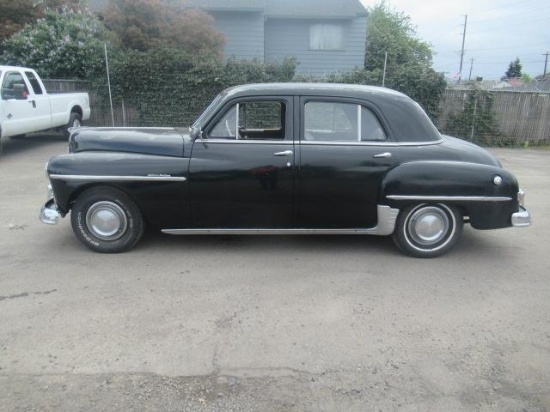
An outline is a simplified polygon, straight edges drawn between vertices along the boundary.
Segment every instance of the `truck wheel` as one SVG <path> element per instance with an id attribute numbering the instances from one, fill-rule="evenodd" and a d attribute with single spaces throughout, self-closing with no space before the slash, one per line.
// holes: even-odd
<path id="1" fill-rule="evenodd" d="M 415 257 L 428 258 L 436 257 L 444 254 L 454 247 L 459 239 L 463 229 L 463 217 L 460 211 L 455 207 L 442 204 L 420 204 L 407 207 L 399 214 L 397 221 L 397 227 L 393 235 L 393 240 L 402 252 Z"/>
<path id="2" fill-rule="evenodd" d="M 70 130 L 68 129 L 75 128 L 83 126 L 82 125 L 81 115 L 75 112 L 72 112 L 70 116 L 68 124 L 63 128 L 63 132 L 66 138 L 68 139 L 70 135 Z"/>
<path id="3" fill-rule="evenodd" d="M 138 207 L 127 195 L 120 191 L 109 187 L 96 187 L 83 192 L 77 199 L 72 209 L 71 216 L 71 224 L 76 237 L 86 246 L 95 251 L 103 253 L 116 253 L 129 250 L 142 238 L 145 226 L 142 215 Z"/>

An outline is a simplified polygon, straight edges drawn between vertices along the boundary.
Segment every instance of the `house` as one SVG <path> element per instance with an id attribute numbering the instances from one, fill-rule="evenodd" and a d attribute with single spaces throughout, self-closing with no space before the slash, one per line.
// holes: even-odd
<path id="1" fill-rule="evenodd" d="M 187 3 L 188 7 L 195 7 L 203 10 L 214 16 L 216 29 L 226 36 L 225 58 L 256 60 L 267 63 L 282 61 L 287 57 L 295 57 L 299 63 L 297 71 L 303 74 L 321 75 L 333 72 L 351 71 L 356 67 L 363 67 L 365 54 L 367 11 L 359 0 L 194 0 Z"/>

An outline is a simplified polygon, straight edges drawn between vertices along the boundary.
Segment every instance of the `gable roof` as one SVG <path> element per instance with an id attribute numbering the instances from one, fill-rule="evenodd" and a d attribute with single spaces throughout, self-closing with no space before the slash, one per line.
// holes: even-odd
<path id="1" fill-rule="evenodd" d="M 195 7 L 207 11 L 256 11 L 263 12 L 265 9 L 265 0 L 190 0 L 185 2 L 185 6 L 190 8 Z"/>
<path id="2" fill-rule="evenodd" d="M 327 18 L 331 19 L 338 18 L 354 18 L 360 16 L 366 16 L 367 12 L 359 0 L 270 0 L 266 0 L 266 9 L 265 11 L 266 17 L 277 18 Z"/>
<path id="3" fill-rule="evenodd" d="M 343 18 L 354 18 L 360 16 L 367 16 L 367 11 L 359 0 L 191 0 L 186 3 L 186 7 L 196 7 L 208 11 L 257 11 L 264 12 L 265 18 L 290 18 L 297 19 L 320 18 L 334 19 Z"/>

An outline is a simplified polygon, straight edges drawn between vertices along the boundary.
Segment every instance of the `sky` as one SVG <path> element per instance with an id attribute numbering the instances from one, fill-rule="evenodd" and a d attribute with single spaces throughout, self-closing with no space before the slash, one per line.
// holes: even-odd
<path id="1" fill-rule="evenodd" d="M 486 80 L 498 80 L 503 76 L 511 61 L 519 58 L 522 65 L 522 72 L 534 77 L 543 73 L 546 58 L 543 54 L 550 51 L 550 0 L 463 0 L 459 1 L 445 0 L 385 0 L 392 10 L 402 12 L 409 16 L 417 31 L 417 37 L 431 44 L 435 53 L 433 66 L 436 71 L 443 72 L 450 78 L 455 78 L 459 72 L 462 41 L 466 14 L 467 18 L 462 75 L 462 79 L 469 79 L 471 67 L 471 78 L 482 77 Z M 366 7 L 376 4 L 377 0 L 361 0 Z M 550 56 L 546 72 L 550 72 Z"/>

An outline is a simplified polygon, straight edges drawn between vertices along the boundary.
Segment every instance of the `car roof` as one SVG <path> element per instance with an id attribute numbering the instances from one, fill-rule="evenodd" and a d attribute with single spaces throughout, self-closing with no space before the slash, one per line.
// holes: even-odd
<path id="1" fill-rule="evenodd" d="M 332 83 L 290 83 L 258 83 L 241 85 L 232 87 L 225 90 L 224 93 L 227 97 L 234 97 L 243 96 L 248 94 L 261 95 L 279 94 L 300 95 L 316 95 L 331 96 L 354 97 L 364 98 L 368 96 L 372 97 L 389 98 L 401 98 L 410 99 L 406 95 L 394 90 L 382 87 L 352 84 Z"/>

